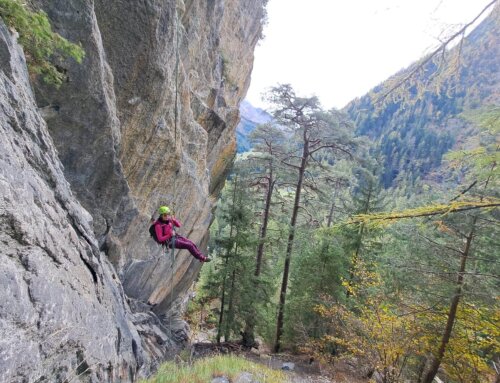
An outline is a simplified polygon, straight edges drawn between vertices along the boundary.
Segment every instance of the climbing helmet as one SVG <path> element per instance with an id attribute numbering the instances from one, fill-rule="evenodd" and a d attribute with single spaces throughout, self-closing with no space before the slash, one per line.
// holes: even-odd
<path id="1" fill-rule="evenodd" d="M 158 213 L 161 215 L 165 214 L 169 214 L 170 212 L 170 208 L 167 206 L 162 206 L 158 209 Z"/>

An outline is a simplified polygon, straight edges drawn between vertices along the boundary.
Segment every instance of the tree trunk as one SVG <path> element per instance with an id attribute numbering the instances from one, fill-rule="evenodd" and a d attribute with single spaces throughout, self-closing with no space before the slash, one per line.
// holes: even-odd
<path id="1" fill-rule="evenodd" d="M 220 313 L 219 316 L 218 329 L 216 339 L 217 344 L 220 344 L 220 341 L 222 333 L 222 327 L 224 314 L 225 304 L 225 294 L 226 276 L 224 276 L 223 284 L 222 288 L 221 299 Z"/>
<path id="2" fill-rule="evenodd" d="M 281 347 L 280 341 L 283 332 L 284 316 L 284 311 L 286 299 L 286 294 L 289 275 L 289 271 L 293 246 L 295 232 L 295 228 L 300 204 L 300 200 L 304 175 L 307 165 L 307 160 L 309 155 L 308 150 L 308 141 L 304 138 L 304 144 L 303 153 L 301 161 L 295 195 L 295 199 L 292 214 L 290 225 L 290 230 L 287 245 L 283 276 L 280 294 L 280 298 L 278 308 L 278 314 L 276 332 L 276 337 L 274 347 L 274 352 L 279 352 Z M 306 131 L 303 136 L 306 137 Z"/>
<path id="3" fill-rule="evenodd" d="M 267 234 L 267 230 L 269 219 L 270 209 L 275 180 L 273 180 L 273 174 L 272 170 L 270 171 L 268 187 L 264 211 L 264 215 L 261 229 L 259 239 L 259 243 L 257 253 L 255 275 L 257 278 L 260 274 L 264 250 L 264 242 Z"/>
<path id="4" fill-rule="evenodd" d="M 246 319 L 245 324 L 245 328 L 242 334 L 242 343 L 243 347 L 249 348 L 256 347 L 257 345 L 254 332 L 256 321 L 255 315 L 251 315 L 247 318 Z"/>
<path id="5" fill-rule="evenodd" d="M 219 319 L 217 335 L 216 338 L 217 344 L 220 344 L 220 340 L 222 335 L 222 327 L 224 315 L 225 303 L 225 294 L 227 275 L 228 263 L 229 265 L 230 250 L 226 248 L 226 253 L 225 272 L 224 276 L 221 297 L 221 302 Z M 233 234 L 234 224 L 234 214 L 231 214 L 229 238 L 232 238 Z M 236 176 L 234 185 L 233 190 L 232 206 L 234 211 L 236 194 L 237 176 Z"/>
<path id="6" fill-rule="evenodd" d="M 225 342 L 229 341 L 230 335 L 231 326 L 234 319 L 234 310 L 233 306 L 234 296 L 234 287 L 236 276 L 236 269 L 233 269 L 231 277 L 231 288 L 229 294 L 228 310 L 224 337 L 225 335 Z"/>
<path id="7" fill-rule="evenodd" d="M 447 321 L 437 354 L 433 357 L 429 366 L 423 376 L 421 383 L 432 383 L 437 373 L 441 363 L 451 336 L 452 330 L 456 319 L 456 315 L 462 292 L 464 276 L 464 271 L 465 273 L 467 259 L 469 255 L 474 233 L 477 216 L 473 218 L 471 229 L 466 239 L 464 250 L 462 252 L 460 267 L 457 278 L 455 292 L 452 298 L 447 318 Z"/>
<path id="8" fill-rule="evenodd" d="M 327 227 L 331 227 L 331 226 L 333 219 L 333 215 L 335 206 L 335 202 L 334 200 L 331 204 L 331 205 L 328 217 Z"/>
<path id="9" fill-rule="evenodd" d="M 225 294 L 227 278 L 228 265 L 229 261 L 230 255 L 229 251 L 226 251 L 226 257 L 224 269 L 224 275 L 222 287 L 221 298 L 221 302 L 219 320 L 216 340 L 218 345 L 219 343 L 220 345 L 220 341 L 222 334 L 222 328 L 224 316 L 225 304 Z M 230 235 L 232 235 L 233 227 L 232 222 L 231 224 L 230 231 Z"/>
<path id="10" fill-rule="evenodd" d="M 335 203 L 337 196 L 339 185 L 339 183 L 337 182 L 335 187 L 335 191 L 333 196 L 331 205 L 328 217 L 327 227 L 331 227 L 333 221 L 333 217 L 334 213 Z"/>

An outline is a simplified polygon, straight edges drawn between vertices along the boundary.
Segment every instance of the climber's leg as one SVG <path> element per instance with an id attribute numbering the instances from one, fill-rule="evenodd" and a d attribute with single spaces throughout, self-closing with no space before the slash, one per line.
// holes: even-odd
<path id="1" fill-rule="evenodd" d="M 175 244 L 175 248 L 180 249 L 185 249 L 189 251 L 195 258 L 203 262 L 207 260 L 207 257 L 202 254 L 201 252 L 194 243 L 190 240 L 181 236 L 177 236 L 176 239 Z"/>

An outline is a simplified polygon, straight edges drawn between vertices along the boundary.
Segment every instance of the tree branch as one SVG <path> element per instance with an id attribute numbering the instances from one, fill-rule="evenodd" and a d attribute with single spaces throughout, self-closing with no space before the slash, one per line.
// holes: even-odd
<path id="1" fill-rule="evenodd" d="M 497 2 L 497 0 L 493 0 L 484 7 L 483 9 L 473 20 L 466 24 L 459 30 L 446 40 L 436 49 L 431 53 L 419 64 L 405 76 L 393 86 L 385 93 L 381 96 L 376 99 L 374 103 L 378 103 L 384 101 L 387 97 L 389 95 L 397 89 L 399 88 L 410 79 L 439 53 L 444 52 L 447 46 L 460 35 L 464 35 L 465 31 L 472 25 L 492 6 Z"/>
<path id="2" fill-rule="evenodd" d="M 461 196 L 468 192 L 471 189 L 476 185 L 478 181 L 476 179 L 472 184 L 462 191 L 456 196 L 452 199 L 449 201 L 451 202 L 457 199 Z"/>
<path id="3" fill-rule="evenodd" d="M 439 247 L 443 247 L 448 249 L 454 252 L 456 252 L 460 254 L 463 254 L 463 251 L 451 247 L 443 244 L 441 244 L 423 235 L 419 235 L 423 238 L 435 245 Z"/>
<path id="4" fill-rule="evenodd" d="M 478 202 L 466 203 L 468 202 L 457 203 L 455 208 L 453 205 L 430 206 L 429 209 L 433 208 L 435 210 L 420 211 L 417 209 L 411 209 L 398 213 L 390 213 L 367 215 L 357 215 L 347 222 L 347 224 L 353 224 L 366 223 L 374 221 L 399 220 L 399 219 L 414 218 L 432 216 L 478 209 L 486 209 L 500 207 L 500 202 L 495 201 L 482 203 Z"/>
<path id="5" fill-rule="evenodd" d="M 298 170 L 300 169 L 300 166 L 294 165 L 287 162 L 284 161 L 286 160 L 281 160 L 281 164 L 282 163 L 287 166 L 291 167 Z"/>

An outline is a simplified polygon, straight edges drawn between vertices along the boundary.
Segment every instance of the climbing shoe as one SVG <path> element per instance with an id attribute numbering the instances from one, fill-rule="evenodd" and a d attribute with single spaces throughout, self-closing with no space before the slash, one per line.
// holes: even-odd
<path id="1" fill-rule="evenodd" d="M 210 262 L 211 260 L 211 258 L 206 257 L 203 262 Z"/>

